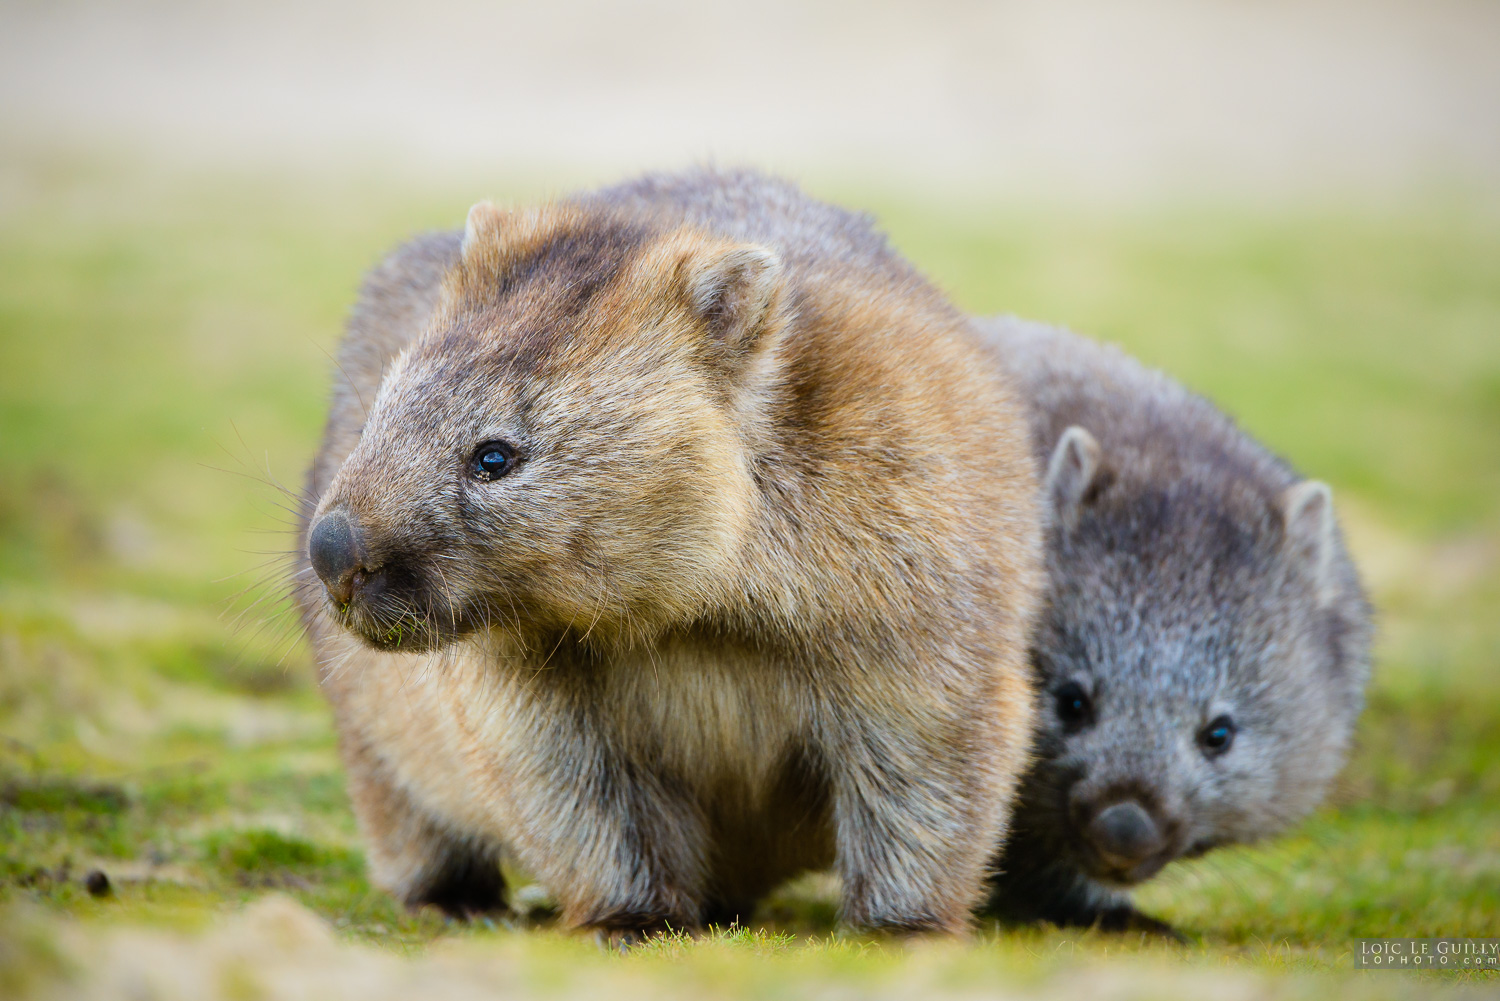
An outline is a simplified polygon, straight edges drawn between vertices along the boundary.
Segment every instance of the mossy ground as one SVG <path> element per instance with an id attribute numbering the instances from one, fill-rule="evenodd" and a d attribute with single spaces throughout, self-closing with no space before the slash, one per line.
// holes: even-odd
<path id="1" fill-rule="evenodd" d="M 873 198 L 825 184 L 817 193 L 873 207 L 899 244 L 972 311 L 1014 311 L 1116 341 L 1209 394 L 1306 471 L 1330 481 L 1381 613 L 1377 670 L 1355 755 L 1328 806 L 1288 837 L 1179 866 L 1140 893 L 1140 903 L 1194 936 L 1187 948 L 1068 931 L 985 929 L 968 945 L 911 946 L 838 934 L 829 880 L 808 878 L 769 902 L 757 927 L 704 941 L 663 940 L 620 962 L 546 929 L 545 920 L 463 926 L 403 912 L 366 883 L 327 716 L 278 586 L 287 515 L 275 483 L 297 486 L 318 434 L 340 324 L 363 270 L 402 236 L 456 223 L 474 198 L 543 188 L 157 172 L 135 163 L 0 149 L 0 939 L 0 994 L 79 973 L 68 935 L 145 928 L 202 936 L 249 901 L 285 893 L 330 922 L 341 938 L 421 961 L 435 950 L 470 945 L 524 969 L 527 990 L 565 994 L 599 979 L 689 995 L 703 987 L 742 998 L 832 991 L 883 995 L 891 983 L 962 992 L 986 985 L 1046 993 L 1110 969 L 1134 983 L 1190 994 L 1197 975 L 1251 976 L 1254 991 L 1292 997 L 1338 989 L 1401 996 L 1435 986 L 1427 976 L 1349 973 L 1352 942 L 1361 936 L 1500 936 L 1500 365 L 1500 211 L 1480 197 L 1421 198 L 1387 207 L 1178 205 L 1128 212 L 962 205 L 916 192 Z M 82 880 L 94 868 L 107 873 L 112 889 L 96 898 Z"/>

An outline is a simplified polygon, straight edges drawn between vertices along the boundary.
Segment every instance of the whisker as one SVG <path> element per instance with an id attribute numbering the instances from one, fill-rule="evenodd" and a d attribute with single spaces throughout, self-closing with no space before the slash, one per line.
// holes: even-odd
<path id="1" fill-rule="evenodd" d="M 345 379 L 351 389 L 355 394 L 357 401 L 360 405 L 364 419 L 368 421 L 368 410 L 358 386 L 349 375 L 337 358 L 309 336 L 308 340 L 324 354 L 338 369 Z"/>

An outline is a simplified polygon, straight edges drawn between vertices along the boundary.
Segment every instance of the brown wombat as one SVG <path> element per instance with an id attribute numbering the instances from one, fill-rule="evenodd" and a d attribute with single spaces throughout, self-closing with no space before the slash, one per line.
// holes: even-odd
<path id="1" fill-rule="evenodd" d="M 1041 690 L 1037 760 L 1026 777 L 987 909 L 1004 918 L 1163 931 L 1167 926 L 1134 910 L 1125 892 L 1176 859 L 1276 832 L 1311 811 L 1343 762 L 1369 673 L 1370 611 L 1338 531 L 1328 487 L 1299 477 L 1208 402 L 1116 350 L 1044 325 L 1004 318 L 974 321 L 1030 409 L 1034 458 L 1042 472 L 1049 584 L 1030 650 Z"/>
<path id="2" fill-rule="evenodd" d="M 837 866 L 845 921 L 871 928 L 957 930 L 966 924 L 1003 831 L 1030 741 L 1032 698 L 1024 645 L 1041 579 L 1040 521 L 1025 421 L 959 313 L 859 218 L 754 174 L 702 172 L 654 178 L 521 212 L 476 205 L 463 234 L 428 236 L 404 246 L 370 275 L 350 322 L 324 443 L 312 470 L 298 595 L 333 710 L 374 881 L 411 905 L 430 903 L 458 913 L 504 907 L 498 856 L 507 852 L 554 893 L 567 923 L 624 935 L 745 916 L 765 891 L 803 869 Z"/>

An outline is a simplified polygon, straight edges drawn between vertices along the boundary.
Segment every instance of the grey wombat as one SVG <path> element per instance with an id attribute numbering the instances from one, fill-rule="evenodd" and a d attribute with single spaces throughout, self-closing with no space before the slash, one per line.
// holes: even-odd
<path id="1" fill-rule="evenodd" d="M 1042 693 L 1035 763 L 1023 783 L 1015 824 L 987 905 L 990 913 L 1009 919 L 1169 931 L 1165 925 L 1134 910 L 1125 889 L 1151 877 L 1173 860 L 1276 832 L 1312 810 L 1344 759 L 1367 679 L 1371 613 L 1338 531 L 1328 487 L 1299 477 L 1203 398 L 1118 351 L 1062 330 L 1005 318 L 974 321 L 1030 407 L 1034 455 L 1044 473 L 1043 504 L 1050 517 L 1046 548 L 1049 584 L 1030 653 Z"/>

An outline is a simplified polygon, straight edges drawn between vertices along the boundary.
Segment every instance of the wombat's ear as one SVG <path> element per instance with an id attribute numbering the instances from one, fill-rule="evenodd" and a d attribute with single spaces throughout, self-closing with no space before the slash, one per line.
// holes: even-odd
<path id="1" fill-rule="evenodd" d="M 1053 515 L 1062 526 L 1071 529 L 1076 522 L 1078 510 L 1090 493 L 1100 471 L 1101 447 L 1095 438 L 1083 427 L 1074 425 L 1065 430 L 1054 449 L 1048 464 L 1043 492 Z"/>
<path id="2" fill-rule="evenodd" d="M 1302 562 L 1310 571 L 1315 584 L 1319 607 L 1327 605 L 1335 596 L 1333 565 L 1336 543 L 1336 525 L 1330 486 L 1319 481 L 1307 480 L 1294 485 L 1280 494 L 1279 505 L 1285 532 L 1284 544 L 1290 558 Z"/>
<path id="3" fill-rule="evenodd" d="M 735 353 L 747 351 L 768 324 L 780 288 L 783 266 L 775 252 L 763 246 L 747 244 L 705 254 L 690 263 L 685 281 L 689 307 L 706 325 L 714 338 Z"/>
<path id="4" fill-rule="evenodd" d="M 500 230 L 509 214 L 489 201 L 482 201 L 473 205 L 468 212 L 461 248 L 461 255 L 467 259 L 480 245 L 483 237 Z"/>

